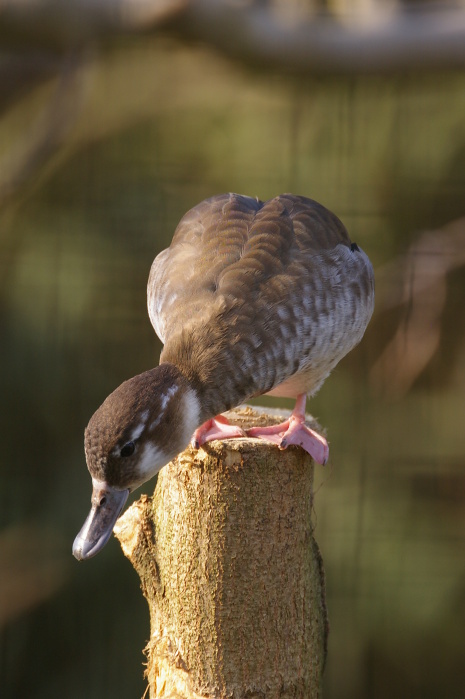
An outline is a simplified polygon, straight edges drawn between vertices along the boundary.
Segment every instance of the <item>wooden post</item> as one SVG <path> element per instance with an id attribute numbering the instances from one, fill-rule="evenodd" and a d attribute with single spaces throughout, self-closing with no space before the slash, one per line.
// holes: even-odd
<path id="1" fill-rule="evenodd" d="M 290 447 L 284 451 L 254 438 L 211 442 L 197 451 L 189 448 L 160 472 L 153 497 L 142 496 L 118 521 L 114 529 L 124 551 L 141 578 L 143 592 L 149 604 L 151 624 L 147 671 L 151 698 L 260 698 L 313 699 L 320 697 L 326 648 L 327 628 L 322 560 L 313 535 L 311 518 L 313 461 L 300 447 Z M 263 420 L 268 424 L 279 419 L 247 409 L 229 414 L 233 422 L 249 426 Z"/>

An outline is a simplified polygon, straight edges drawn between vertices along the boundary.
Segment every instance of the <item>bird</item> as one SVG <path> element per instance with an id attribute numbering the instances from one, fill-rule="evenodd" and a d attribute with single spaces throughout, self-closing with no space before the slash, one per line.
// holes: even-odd
<path id="1" fill-rule="evenodd" d="M 93 485 L 91 510 L 73 545 L 73 555 L 80 561 L 96 555 L 107 542 L 129 494 L 152 477 L 190 444 L 197 448 L 211 440 L 244 437 L 242 429 L 229 424 L 223 413 L 255 397 L 265 394 L 297 399 L 290 417 L 282 424 L 249 429 L 246 436 L 267 440 L 282 448 L 292 444 L 300 445 L 321 465 L 328 460 L 328 444 L 324 437 L 305 425 L 306 396 L 313 396 L 340 360 L 361 341 L 374 309 L 374 271 L 368 256 L 352 240 L 340 219 L 321 204 L 304 196 L 283 194 L 266 201 L 229 192 L 206 199 L 187 212 L 177 226 L 170 247 L 159 253 L 151 266 L 147 289 L 148 314 L 154 329 L 163 344 L 159 365 L 122 383 L 106 399 L 90 419 L 84 437 L 86 461 Z"/>

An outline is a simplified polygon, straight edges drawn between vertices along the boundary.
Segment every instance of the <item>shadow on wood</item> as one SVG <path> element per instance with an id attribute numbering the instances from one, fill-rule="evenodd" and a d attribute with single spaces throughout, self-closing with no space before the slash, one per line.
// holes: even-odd
<path id="1" fill-rule="evenodd" d="M 190 448 L 161 470 L 153 497 L 142 496 L 118 521 L 114 532 L 141 579 L 143 592 L 150 606 L 151 636 L 147 649 L 150 697 L 277 697 L 315 699 L 320 696 L 326 648 L 327 627 L 322 560 L 313 535 L 311 519 L 313 472 L 313 459 L 297 446 L 283 451 L 260 440 L 248 438 L 211 442 L 197 451 Z M 247 427 L 265 420 L 267 424 L 279 420 L 247 408 L 228 414 Z"/>

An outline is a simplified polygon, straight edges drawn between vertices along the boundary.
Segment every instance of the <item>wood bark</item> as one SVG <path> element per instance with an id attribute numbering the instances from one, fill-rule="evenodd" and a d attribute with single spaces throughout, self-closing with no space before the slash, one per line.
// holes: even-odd
<path id="1" fill-rule="evenodd" d="M 160 472 L 153 497 L 143 496 L 118 520 L 114 533 L 140 577 L 142 589 L 150 608 L 151 636 L 147 649 L 150 697 L 212 697 L 221 698 L 264 697 L 315 699 L 320 696 L 326 649 L 327 627 L 323 568 L 311 521 L 313 472 L 313 460 L 298 446 L 281 451 L 275 446 L 256 439 L 246 438 L 211 442 L 197 451 L 189 448 Z M 234 413 L 235 421 L 253 425 L 264 418 L 248 409 Z M 274 419 L 266 416 L 268 425 Z"/>

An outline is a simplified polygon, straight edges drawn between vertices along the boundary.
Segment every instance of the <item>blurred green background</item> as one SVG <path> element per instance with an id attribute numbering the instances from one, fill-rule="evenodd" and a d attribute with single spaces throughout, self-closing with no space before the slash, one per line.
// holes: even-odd
<path id="1" fill-rule="evenodd" d="M 454 698 L 463 697 L 465 633 L 465 397 L 465 77 L 464 73 L 353 78 L 305 78 L 248 70 L 199 46 L 138 38 L 88 57 L 78 70 L 75 90 L 62 97 L 56 78 L 17 93 L 0 115 L 0 156 L 7 176 L 46 121 L 50 103 L 66 99 L 68 129 L 54 155 L 10 195 L 5 187 L 0 211 L 2 416 L 0 488 L 0 693 L 3 698 L 140 698 L 145 691 L 142 650 L 149 637 L 149 618 L 137 577 L 114 539 L 94 560 L 79 565 L 71 556 L 71 544 L 89 510 L 91 485 L 83 454 L 83 430 L 91 414 L 120 382 L 157 364 L 160 346 L 147 318 L 145 292 L 151 261 L 168 243 L 181 216 L 201 199 L 229 190 L 266 199 L 287 190 L 312 197 L 336 212 L 372 260 L 377 278 L 377 309 L 362 344 L 337 367 L 309 408 L 327 429 L 331 447 L 329 466 L 318 469 L 314 519 L 326 570 L 331 629 L 325 683 L 325 699 Z"/>

